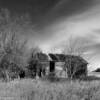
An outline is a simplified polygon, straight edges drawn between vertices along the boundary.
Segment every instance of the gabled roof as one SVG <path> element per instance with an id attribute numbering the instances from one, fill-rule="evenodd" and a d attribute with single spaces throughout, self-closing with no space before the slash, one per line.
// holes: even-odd
<path id="1" fill-rule="evenodd" d="M 42 62 L 46 61 L 49 61 L 48 57 L 49 56 L 43 53 L 36 53 L 33 58 L 35 59 L 33 60 L 44 61 Z"/>
<path id="2" fill-rule="evenodd" d="M 84 64 L 88 64 L 88 62 L 84 59 L 82 57 L 73 55 L 66 55 L 66 60 L 68 63 L 71 59 L 71 62 L 75 63 Z"/>
<path id="3" fill-rule="evenodd" d="M 50 61 L 61 62 L 65 62 L 63 61 L 69 62 L 71 58 L 72 63 L 73 62 L 74 63 L 78 62 L 76 63 L 88 64 L 88 62 L 81 57 L 79 56 L 70 55 L 58 54 L 53 54 L 51 53 L 47 55 L 48 54 L 42 53 L 36 53 L 38 54 L 34 55 L 34 59 L 37 60 L 42 61 L 40 62 L 44 61 L 42 62 Z"/>
<path id="4" fill-rule="evenodd" d="M 57 59 L 56 54 L 49 54 L 49 58 L 50 57 L 52 61 L 58 61 L 58 57 Z"/>
<path id="5" fill-rule="evenodd" d="M 57 54 L 49 54 L 49 55 L 52 59 L 54 61 L 58 62 L 62 62 L 67 61 L 68 63 L 70 59 L 74 64 L 75 62 L 79 63 L 88 64 L 88 62 L 86 60 L 79 56 L 71 55 Z"/>
<path id="6" fill-rule="evenodd" d="M 52 54 L 50 53 L 49 55 L 53 61 L 58 61 L 56 62 L 61 61 L 61 62 L 65 61 L 65 57 L 67 57 L 63 54 Z"/>
<path id="7" fill-rule="evenodd" d="M 65 61 L 66 57 L 66 55 L 62 54 L 56 54 L 56 58 L 57 57 L 59 61 Z"/>

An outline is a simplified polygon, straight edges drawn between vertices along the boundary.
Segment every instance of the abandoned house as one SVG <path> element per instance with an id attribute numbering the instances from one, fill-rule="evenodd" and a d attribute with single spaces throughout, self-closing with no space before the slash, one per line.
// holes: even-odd
<path id="1" fill-rule="evenodd" d="M 38 65 L 38 70 L 37 70 L 40 77 L 42 76 L 40 75 L 46 75 L 46 70 L 48 67 L 50 73 L 51 72 L 55 72 L 56 68 L 57 67 L 61 69 L 62 70 L 64 70 L 65 68 L 68 77 L 72 77 L 70 76 L 73 75 L 73 77 L 79 77 L 84 75 L 85 77 L 87 74 L 87 66 L 88 62 L 81 57 L 79 56 L 68 55 L 60 54 L 53 54 L 51 53 L 47 55 L 48 54 L 42 53 L 37 53 L 34 57 L 37 62 L 38 62 L 37 67 Z"/>

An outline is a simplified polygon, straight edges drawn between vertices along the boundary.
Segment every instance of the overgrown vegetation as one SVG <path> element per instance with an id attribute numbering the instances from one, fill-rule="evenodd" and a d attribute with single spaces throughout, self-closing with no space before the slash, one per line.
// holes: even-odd
<path id="1" fill-rule="evenodd" d="M 20 32 L 21 32 L 24 30 L 20 28 L 20 24 L 24 24 L 21 26 L 24 27 L 22 26 L 26 24 L 22 22 L 24 21 L 21 21 L 21 19 L 22 17 L 17 18 L 17 16 L 15 19 L 11 16 L 9 11 L 6 9 L 1 9 L 0 16 L 0 26 L 1 24 L 0 31 L 0 74 L 1 74 L 0 76 L 4 78 L 4 79 L 8 81 L 9 80 L 14 78 L 18 78 L 25 69 L 24 66 L 25 68 L 26 62 L 26 53 L 25 55 L 26 51 L 25 52 L 26 48 L 26 45 L 27 41 L 23 39 L 21 40 L 20 36 L 21 38 Z M 20 20 L 20 22 L 17 21 Z"/>
<path id="2" fill-rule="evenodd" d="M 6 99 L 15 100 L 100 100 L 100 81 L 80 81 L 80 83 L 77 79 L 77 81 L 73 81 L 71 84 L 70 81 L 59 82 L 55 82 L 51 83 L 49 80 L 49 82 L 47 81 L 33 80 L 29 79 L 25 79 L 23 80 L 17 80 L 7 83 L 2 83 L 1 81 L 0 86 L 0 99 L 5 100 L 5 99 L 8 100 Z"/>
<path id="3" fill-rule="evenodd" d="M 67 53 L 67 56 L 65 60 L 65 64 L 64 69 L 65 70 L 67 74 L 70 79 L 74 79 L 76 76 L 80 77 L 78 76 L 85 77 L 87 73 L 86 71 L 87 71 L 85 67 L 86 67 L 88 63 L 82 58 L 85 57 L 85 52 L 87 52 L 87 46 L 90 45 L 88 41 L 89 40 L 84 40 L 86 41 L 82 40 L 84 39 L 78 38 L 69 37 L 66 43 L 65 44 L 63 52 L 66 56 Z M 77 75 L 75 74 L 79 74 L 79 76 Z M 80 74 L 84 73 L 83 74 L 83 75 Z"/>
<path id="4" fill-rule="evenodd" d="M 38 69 L 39 69 L 39 63 L 37 57 L 37 55 L 36 54 L 41 51 L 40 50 L 38 47 L 34 47 L 36 48 L 32 48 L 30 51 L 29 57 L 28 60 L 28 64 L 27 68 L 28 72 L 30 75 L 28 75 L 29 77 L 34 78 L 36 77 Z"/>

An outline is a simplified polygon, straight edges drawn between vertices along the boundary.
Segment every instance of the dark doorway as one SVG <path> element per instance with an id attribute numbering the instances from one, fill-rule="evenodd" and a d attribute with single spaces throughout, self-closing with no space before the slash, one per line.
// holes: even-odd
<path id="1" fill-rule="evenodd" d="M 20 79 L 21 78 L 25 78 L 25 71 L 21 70 L 19 74 Z"/>
<path id="2" fill-rule="evenodd" d="M 55 62 L 54 61 L 50 61 L 50 72 L 54 72 L 55 70 Z"/>

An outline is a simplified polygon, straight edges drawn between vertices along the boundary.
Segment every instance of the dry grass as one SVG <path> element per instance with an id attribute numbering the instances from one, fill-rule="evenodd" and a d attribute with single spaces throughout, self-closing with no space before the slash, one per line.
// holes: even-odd
<path id="1" fill-rule="evenodd" d="M 99 79 L 97 82 L 96 80 L 94 81 L 88 82 L 90 81 L 80 81 L 82 82 L 76 81 L 72 82 L 68 81 L 60 82 L 53 82 L 51 83 L 47 81 L 35 80 L 29 79 L 26 79 L 22 80 L 17 80 L 10 82 L 6 83 L 2 82 L 0 82 L 0 100 L 100 100 L 100 83 Z"/>

